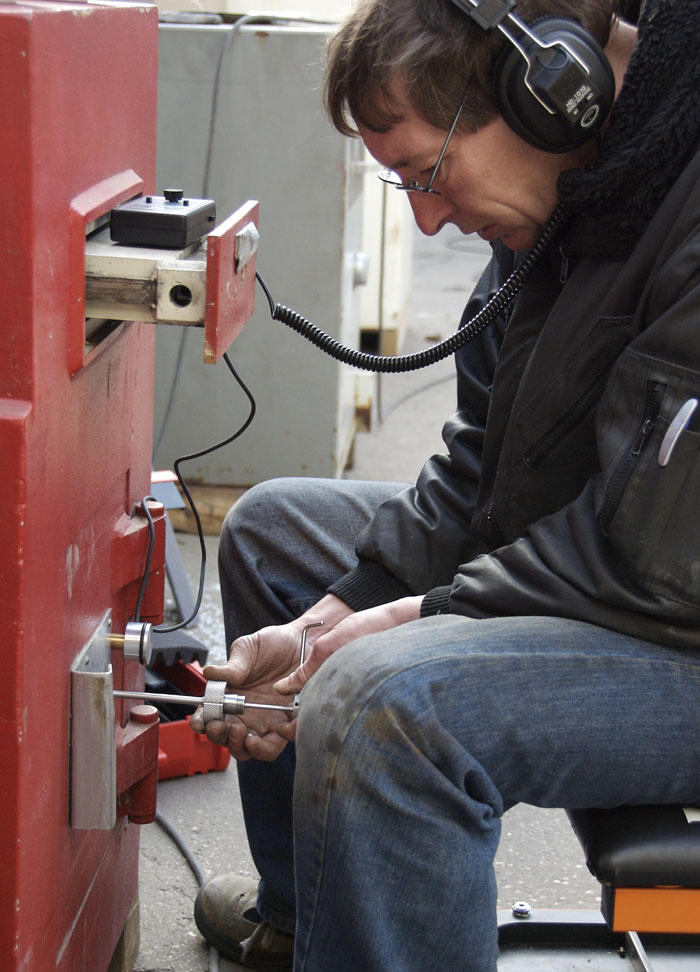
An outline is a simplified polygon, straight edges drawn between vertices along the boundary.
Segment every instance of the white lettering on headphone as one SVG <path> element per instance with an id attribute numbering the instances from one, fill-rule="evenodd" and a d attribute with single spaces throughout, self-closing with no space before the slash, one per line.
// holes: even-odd
<path id="1" fill-rule="evenodd" d="M 566 102 L 566 109 L 569 114 L 576 111 L 580 103 L 587 98 L 591 91 L 590 85 L 584 83 L 580 87 Z"/>
<path id="2" fill-rule="evenodd" d="M 584 114 L 579 125 L 583 128 L 591 127 L 598 117 L 600 110 L 600 106 L 596 104 L 590 107 Z"/>

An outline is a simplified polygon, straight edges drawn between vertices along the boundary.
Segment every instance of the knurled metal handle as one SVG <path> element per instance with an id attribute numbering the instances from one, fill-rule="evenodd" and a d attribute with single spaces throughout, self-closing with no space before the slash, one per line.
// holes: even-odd
<path id="1" fill-rule="evenodd" d="M 226 694 L 227 683 L 224 681 L 211 680 L 206 683 L 202 706 L 202 717 L 205 724 L 213 720 L 223 720 L 224 716 L 224 702 Z"/>

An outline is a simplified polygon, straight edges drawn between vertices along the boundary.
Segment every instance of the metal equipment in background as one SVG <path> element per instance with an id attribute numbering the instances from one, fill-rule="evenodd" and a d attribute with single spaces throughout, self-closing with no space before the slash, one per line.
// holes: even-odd
<path id="1" fill-rule="evenodd" d="M 158 710 L 114 699 L 113 688 L 141 690 L 149 625 L 162 622 L 165 569 L 165 508 L 150 497 L 155 336 L 152 321 L 186 322 L 204 328 L 206 360 L 220 358 L 252 312 L 257 238 L 257 204 L 247 204 L 199 243 L 202 232 L 211 229 L 211 209 L 205 201 L 203 224 L 176 241 L 156 238 L 154 251 L 111 241 L 107 222 L 115 208 L 165 210 L 169 227 L 187 207 L 183 197 L 146 202 L 155 189 L 157 8 L 132 3 L 20 2 L 0 5 L 0 88 L 3 105 L 3 217 L 0 221 L 0 289 L 4 297 L 0 337 L 0 449 L 3 455 L 0 596 L 5 629 L 0 684 L 0 797 L 4 814 L 0 838 L 0 967 L 3 971 L 120 972 L 132 968 L 138 949 L 138 824 L 154 820 L 158 759 Z"/>
<path id="2" fill-rule="evenodd" d="M 288 22 L 205 25 L 161 23 L 159 30 L 158 185 L 184 186 L 191 194 L 213 198 L 221 212 L 232 212 L 243 198 L 259 199 L 261 242 L 257 265 L 276 300 L 304 312 L 342 343 L 358 348 L 360 336 L 358 303 L 367 270 L 362 237 L 364 161 L 361 144 L 332 131 L 324 114 L 321 96 L 323 50 L 332 25 Z M 355 432 L 356 373 L 324 357 L 270 317 L 265 301 L 260 299 L 250 327 L 235 344 L 234 363 L 259 403 L 255 436 L 244 437 L 235 447 L 189 464 L 190 481 L 215 486 L 244 486 L 279 475 L 339 476 L 349 456 Z M 224 437 L 231 423 L 227 378 L 216 370 L 201 370 L 191 335 L 187 336 L 180 371 L 177 366 L 183 339 L 180 332 L 162 328 L 157 338 L 155 437 L 163 440 L 153 460 L 157 468 L 171 468 L 173 457 Z M 163 431 L 173 380 L 177 382 L 169 416 Z"/>

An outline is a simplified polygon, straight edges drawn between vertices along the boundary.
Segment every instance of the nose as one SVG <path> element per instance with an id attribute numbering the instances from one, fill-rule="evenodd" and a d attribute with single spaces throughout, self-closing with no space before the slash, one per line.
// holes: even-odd
<path id="1" fill-rule="evenodd" d="M 453 211 L 454 207 L 446 196 L 433 193 L 412 192 L 407 193 L 416 223 L 423 234 L 430 236 L 435 235 L 444 224 Z"/>

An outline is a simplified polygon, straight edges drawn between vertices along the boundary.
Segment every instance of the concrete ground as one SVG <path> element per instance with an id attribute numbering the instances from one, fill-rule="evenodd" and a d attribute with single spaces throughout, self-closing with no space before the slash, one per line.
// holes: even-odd
<path id="1" fill-rule="evenodd" d="M 375 419 L 371 432 L 357 435 L 353 468 L 346 473 L 350 478 L 401 481 L 414 480 L 426 456 L 443 449 L 439 429 L 454 407 L 453 362 L 449 359 L 427 371 L 378 378 L 374 398 L 380 405 L 382 421 Z M 598 886 L 587 872 L 582 853 L 563 812 L 519 806 L 505 814 L 503 834 L 496 862 L 500 908 L 509 908 L 514 901 L 526 899 L 534 908 L 597 908 Z M 157 823 L 142 827 L 140 880 L 141 946 L 134 972 L 207 972 L 210 954 L 193 921 L 193 904 L 198 885 L 180 850 Z M 158 790 L 158 809 L 182 834 L 207 878 L 226 870 L 256 877 L 243 825 L 234 764 L 223 771 L 160 782 Z M 488 256 L 482 243 L 461 237 L 455 229 L 448 226 L 436 239 L 417 239 L 414 270 L 415 282 L 408 328 L 402 353 L 425 347 L 453 333 L 464 303 Z M 207 538 L 208 558 L 206 587 L 198 626 L 191 631 L 209 647 L 211 661 L 224 659 L 224 636 L 220 613 L 218 580 L 216 576 L 216 537 Z M 194 537 L 178 534 L 178 541 L 193 585 L 199 573 L 199 545 Z M 223 972 L 241 968 L 222 957 L 219 967 Z"/>

